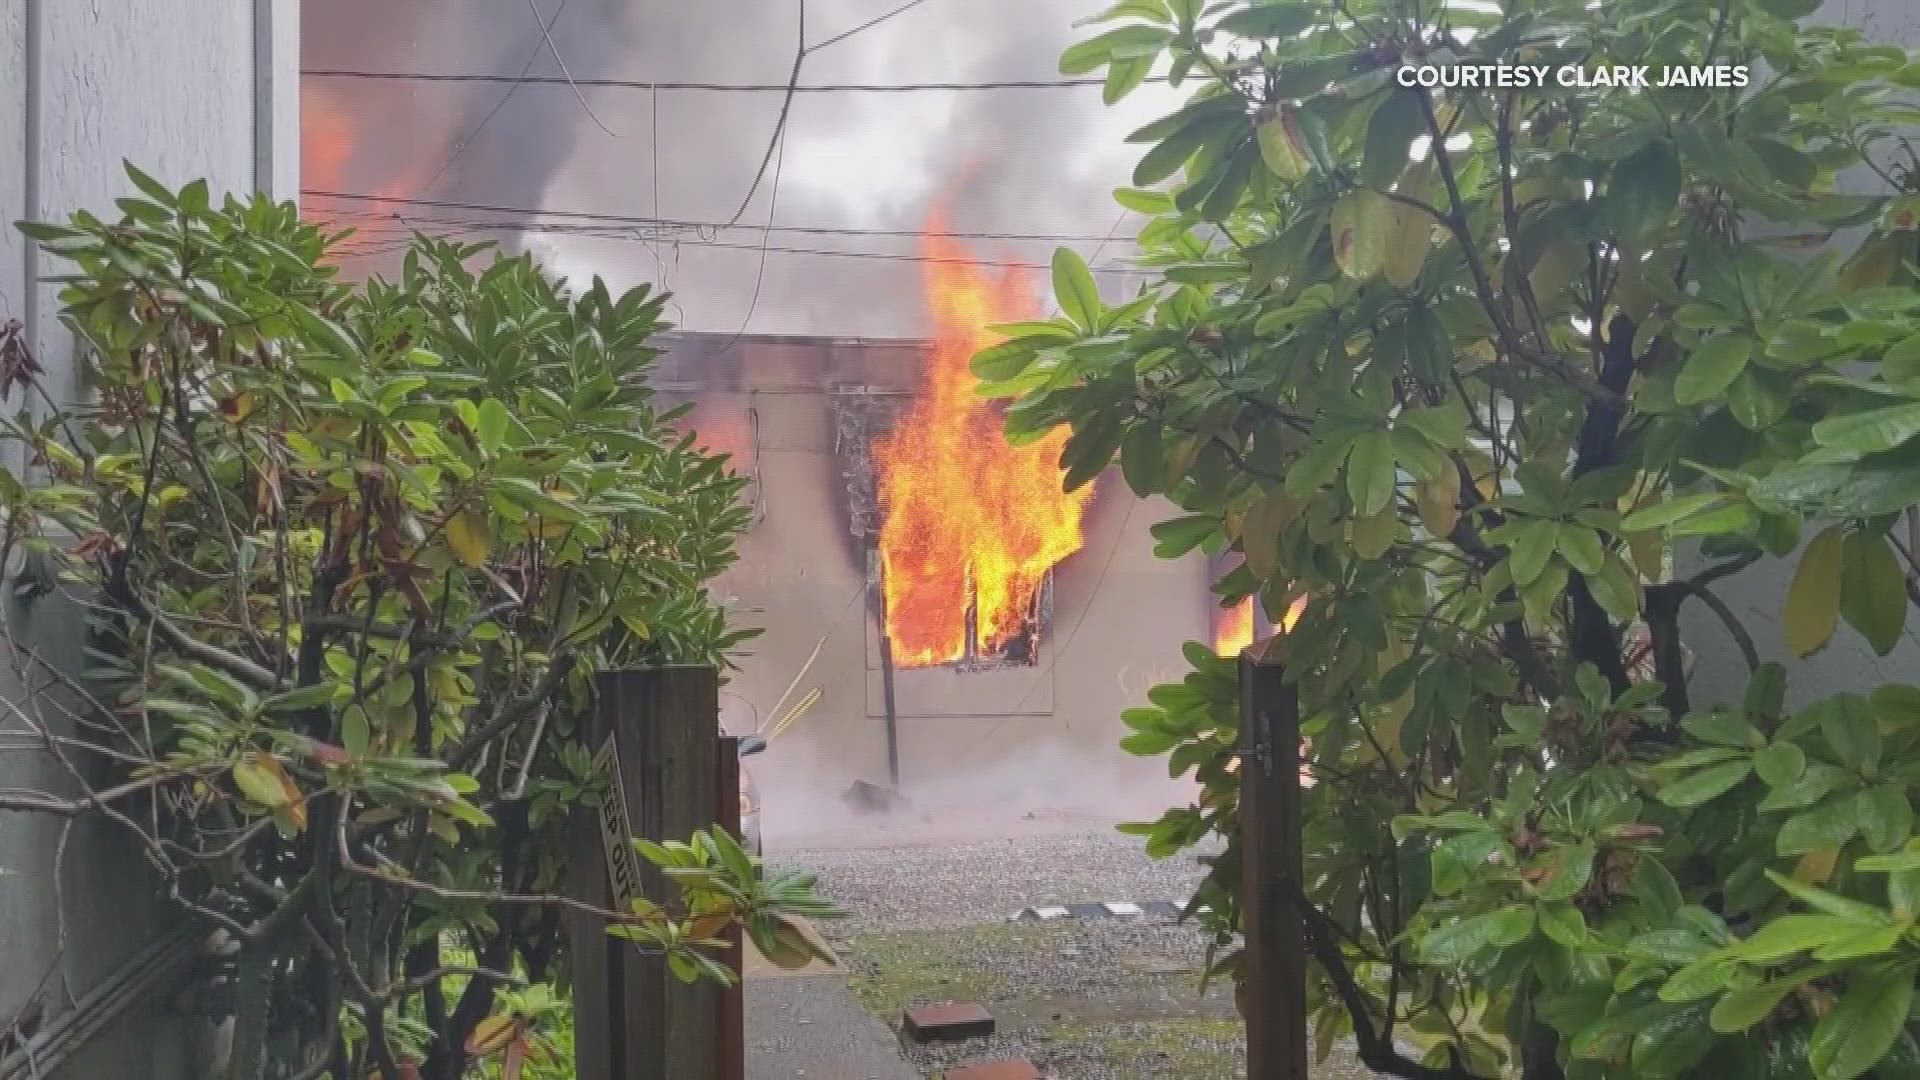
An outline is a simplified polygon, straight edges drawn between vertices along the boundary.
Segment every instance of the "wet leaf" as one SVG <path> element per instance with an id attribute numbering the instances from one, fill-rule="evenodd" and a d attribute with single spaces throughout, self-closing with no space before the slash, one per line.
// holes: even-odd
<path id="1" fill-rule="evenodd" d="M 1370 431 L 1360 436 L 1353 444 L 1347 462 L 1347 489 L 1358 517 L 1372 517 L 1391 505 L 1395 489 L 1396 470 L 1393 447 L 1389 435 L 1380 431 Z"/>
<path id="2" fill-rule="evenodd" d="M 1855 975 L 1834 1008 L 1821 1019 L 1811 1036 L 1810 1062 L 1821 1080 L 1850 1080 L 1866 1073 L 1886 1055 L 1903 1030 L 1913 998 L 1914 984 L 1912 965 L 1904 965 L 1889 973 L 1878 975 Z"/>
<path id="3" fill-rule="evenodd" d="M 1674 400 L 1683 405 L 1694 405 L 1708 401 L 1728 389 L 1745 368 L 1753 350 L 1753 339 L 1743 333 L 1729 333 L 1710 338 L 1696 346 L 1687 358 L 1674 385 Z"/>
<path id="4" fill-rule="evenodd" d="M 1442 966 L 1453 966 L 1467 961 L 1489 949 L 1511 946 L 1525 939 L 1535 927 L 1535 911 L 1530 907 L 1515 906 L 1484 914 L 1471 916 L 1432 929 L 1419 939 L 1418 948 L 1424 962 Z"/>
<path id="5" fill-rule="evenodd" d="M 1900 640 L 1905 627 L 1909 604 L 1907 596 L 1905 575 L 1891 545 L 1884 535 L 1859 532 L 1848 535 L 1845 544 L 1844 565 L 1840 590 L 1840 610 L 1847 623 L 1864 636 L 1877 655 L 1887 656 Z"/>
<path id="6" fill-rule="evenodd" d="M 1789 587 L 1782 615 L 1782 627 L 1788 649 L 1796 656 L 1805 657 L 1825 646 L 1837 627 L 1840 610 L 1841 586 L 1846 540 L 1844 530 L 1834 525 L 1817 534 L 1803 552 Z"/>
<path id="7" fill-rule="evenodd" d="M 486 563 L 490 554 L 491 542 L 485 517 L 475 510 L 467 509 L 456 513 L 447 520 L 446 531 L 449 545 L 458 559 L 468 567 L 479 567 Z"/>

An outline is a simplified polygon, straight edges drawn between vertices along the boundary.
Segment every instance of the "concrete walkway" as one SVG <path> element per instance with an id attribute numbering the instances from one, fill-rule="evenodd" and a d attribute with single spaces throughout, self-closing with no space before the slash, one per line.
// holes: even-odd
<path id="1" fill-rule="evenodd" d="M 893 1032 L 865 1011 L 848 990 L 845 975 L 822 965 L 790 973 L 771 966 L 748 947 L 745 1010 L 747 1080 L 921 1080 L 921 1074 L 903 1059 Z"/>

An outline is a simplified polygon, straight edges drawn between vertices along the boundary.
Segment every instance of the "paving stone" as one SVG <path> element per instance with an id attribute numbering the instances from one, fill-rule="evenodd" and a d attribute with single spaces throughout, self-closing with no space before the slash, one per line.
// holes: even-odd
<path id="1" fill-rule="evenodd" d="M 944 1075 L 944 1080 L 1044 1080 L 1043 1074 L 1029 1061 L 1022 1059 L 1012 1059 L 970 1064 L 948 1070 Z"/>
<path id="2" fill-rule="evenodd" d="M 971 1038 L 991 1036 L 995 1031 L 994 1017 L 981 1005 L 969 1002 L 919 1006 L 907 1009 L 903 1018 L 903 1031 L 916 1042 L 945 1041 L 960 1041 Z"/>

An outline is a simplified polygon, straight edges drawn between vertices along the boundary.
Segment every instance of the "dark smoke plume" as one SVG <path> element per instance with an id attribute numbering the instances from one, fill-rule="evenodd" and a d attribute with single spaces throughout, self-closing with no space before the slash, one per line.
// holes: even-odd
<path id="1" fill-rule="evenodd" d="M 780 94 L 586 89 L 593 117 L 565 85 L 424 83 L 309 78 L 307 188 L 330 182 L 352 191 L 449 201 L 722 222 L 738 213 L 774 130 Z M 1107 192 L 1124 181 L 1136 151 L 1120 142 L 1126 131 L 1169 107 L 1171 96 L 1150 86 L 1119 108 L 1105 108 L 1096 89 L 800 94 L 791 107 L 776 197 L 771 168 L 740 220 L 761 226 L 775 197 L 780 224 L 910 232 L 922 226 L 931 203 L 944 198 L 951 230 L 1106 235 L 1119 215 Z M 565 273 L 605 275 L 614 284 L 664 280 L 678 296 L 677 316 L 688 329 L 736 331 L 753 311 L 749 332 L 884 336 L 916 334 L 922 327 L 919 269 L 913 262 L 772 252 L 762 261 L 757 230 L 659 232 L 609 239 L 535 234 L 526 243 Z M 784 84 L 797 44 L 797 0 L 537 0 L 561 57 L 575 78 Z M 1060 50 L 1089 31 L 1070 24 L 1105 5 L 1087 0 L 929 0 L 913 10 L 808 56 L 802 83 L 978 82 L 1054 78 Z M 458 72 L 560 74 L 526 0 L 334 0 L 304 5 L 305 67 Z M 806 39 L 821 42 L 897 6 L 887 0 L 809 0 Z M 916 254 L 912 237 L 842 236 L 772 233 L 770 247 Z M 1044 264 L 1054 245 L 1044 241 L 981 242 L 980 257 Z M 316 129 L 350 129 L 351 151 L 337 170 L 316 151 Z M 1074 245 L 1114 265 L 1130 250 L 1131 226 L 1121 225 L 1112 243 Z M 435 229 L 434 217 L 476 221 L 484 214 L 400 207 L 405 219 Z M 375 208 L 311 199 L 314 214 Z M 1102 275 L 1115 294 L 1125 281 Z"/>

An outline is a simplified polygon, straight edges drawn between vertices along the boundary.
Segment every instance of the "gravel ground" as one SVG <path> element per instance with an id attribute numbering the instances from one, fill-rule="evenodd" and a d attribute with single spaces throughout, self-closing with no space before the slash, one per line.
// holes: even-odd
<path id="1" fill-rule="evenodd" d="M 1243 1035 L 1229 987 L 1217 985 L 1203 995 L 1197 985 L 1207 946 L 1203 934 L 1157 917 L 1014 923 L 1009 917 L 1024 907 L 1083 902 L 1185 900 L 1206 871 L 1191 855 L 1158 861 L 1145 858 L 1139 839 L 1082 827 L 1076 830 L 1043 829 L 1015 838 L 914 843 L 888 837 L 884 846 L 799 847 L 771 854 L 770 862 L 819 872 L 823 891 L 851 913 L 822 928 L 844 947 L 854 991 L 876 1016 L 897 1028 L 902 1010 L 912 1003 L 979 1000 L 994 1013 L 1001 1029 L 994 1037 L 950 1046 L 908 1047 L 909 1058 L 923 1071 L 1003 1057 L 1027 1057 L 1055 1080 L 1231 1080 L 1242 1075 Z M 1343 1045 L 1313 1075 L 1328 1080 L 1370 1077 Z"/>
<path id="2" fill-rule="evenodd" d="M 1023 837 L 940 843 L 903 842 L 875 848 L 803 848 L 772 853 L 769 860 L 781 866 L 803 867 L 820 874 L 822 890 L 850 912 L 850 918 L 827 925 L 828 932 L 847 936 L 906 927 L 924 930 L 1001 921 L 1027 906 L 1101 901 L 1185 901 L 1206 873 L 1191 853 L 1159 861 L 1146 858 L 1140 839 L 1110 831 L 1040 832 Z"/>

